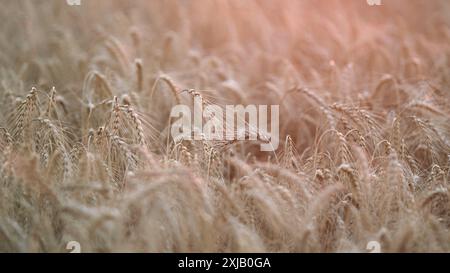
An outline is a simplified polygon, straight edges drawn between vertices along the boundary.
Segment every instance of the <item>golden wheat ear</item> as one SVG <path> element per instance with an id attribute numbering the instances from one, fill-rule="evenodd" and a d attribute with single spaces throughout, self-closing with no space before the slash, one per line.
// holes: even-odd
<path id="1" fill-rule="evenodd" d="M 152 88 L 150 92 L 150 99 L 152 99 L 157 88 L 159 81 L 161 81 L 167 84 L 171 93 L 175 100 L 177 105 L 181 104 L 181 102 L 179 94 L 182 90 L 178 84 L 170 76 L 162 74 L 163 75 L 158 76 L 154 83 Z"/>

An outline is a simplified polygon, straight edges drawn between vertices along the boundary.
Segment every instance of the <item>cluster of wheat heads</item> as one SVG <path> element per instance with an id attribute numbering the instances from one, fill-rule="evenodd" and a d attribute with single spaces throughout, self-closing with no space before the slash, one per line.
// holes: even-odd
<path id="1" fill-rule="evenodd" d="M 79 241 L 83 252 L 143 251 L 148 252 L 365 252 L 368 241 L 379 241 L 382 252 L 450 252 L 450 66 L 450 6 L 448 0 L 386 1 L 383 6 L 369 7 L 365 0 L 343 1 L 223 1 L 83 1 L 80 7 L 69 6 L 62 0 L 0 0 L 0 246 L 1 252 L 65 252 L 67 241 Z M 279 104 L 282 144 L 274 153 L 259 152 L 259 144 L 251 141 L 190 141 L 174 142 L 170 135 L 170 109 L 175 104 L 191 105 L 195 96 L 201 96 L 206 104 Z"/>

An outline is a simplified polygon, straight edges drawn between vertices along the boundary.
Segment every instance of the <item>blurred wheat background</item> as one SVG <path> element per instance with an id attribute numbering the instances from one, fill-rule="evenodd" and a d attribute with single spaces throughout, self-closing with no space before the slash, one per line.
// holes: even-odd
<path id="1" fill-rule="evenodd" d="M 79 241 L 84 252 L 365 252 L 368 241 L 379 241 L 383 252 L 450 252 L 450 2 L 446 0 L 382 0 L 383 6 L 369 6 L 365 0 L 283 0 L 210 0 L 132 0 L 82 0 L 81 6 L 70 6 L 63 0 L 0 0 L 0 252 L 65 252 L 68 241 Z M 281 147 L 273 153 L 259 152 L 259 142 L 173 141 L 170 136 L 170 108 L 179 103 L 192 105 L 192 96 L 202 96 L 206 104 L 280 104 Z"/>

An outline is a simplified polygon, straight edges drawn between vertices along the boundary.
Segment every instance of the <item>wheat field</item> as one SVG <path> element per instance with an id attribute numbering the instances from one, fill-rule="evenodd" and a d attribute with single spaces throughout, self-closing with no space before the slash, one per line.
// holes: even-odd
<path id="1" fill-rule="evenodd" d="M 258 0 L 218 0 L 152 1 L 82 0 L 80 6 L 70 6 L 63 0 L 0 0 L 0 252 L 68 252 L 65 245 L 72 241 L 79 242 L 82 252 L 368 252 L 367 246 L 370 241 L 379 242 L 382 252 L 450 252 L 450 2 L 446 0 L 383 0 L 381 6 L 369 6 L 365 0 Z M 170 134 L 170 109 L 177 104 L 192 106 L 193 96 L 201 96 L 208 105 L 280 105 L 280 146 L 275 152 L 260 152 L 258 141 L 174 140 Z"/>

